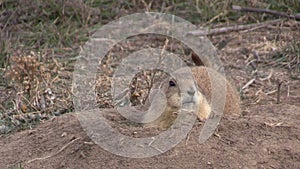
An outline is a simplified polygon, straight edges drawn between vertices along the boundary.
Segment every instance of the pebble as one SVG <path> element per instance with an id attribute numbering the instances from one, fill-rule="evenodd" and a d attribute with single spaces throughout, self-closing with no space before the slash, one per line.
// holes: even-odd
<path id="1" fill-rule="evenodd" d="M 255 160 L 249 160 L 249 164 L 252 166 L 253 166 L 257 165 L 257 161 Z"/>
<path id="2" fill-rule="evenodd" d="M 63 132 L 61 135 L 61 137 L 63 137 L 67 136 L 67 132 Z"/>
<path id="3" fill-rule="evenodd" d="M 0 127 L 0 134 L 2 134 L 6 133 L 8 128 L 6 127 L 8 126 L 2 125 Z"/>
<path id="4" fill-rule="evenodd" d="M 60 116 L 62 114 L 58 111 L 55 111 L 52 113 L 56 116 Z"/>

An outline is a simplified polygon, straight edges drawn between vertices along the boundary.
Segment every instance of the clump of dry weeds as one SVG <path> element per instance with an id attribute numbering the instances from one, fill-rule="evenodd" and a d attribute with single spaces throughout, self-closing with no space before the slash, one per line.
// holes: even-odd
<path id="1" fill-rule="evenodd" d="M 9 58 L 9 67 L 5 70 L 4 77 L 7 82 L 7 88 L 13 89 L 10 95 L 10 104 L 2 105 L 5 110 L 2 115 L 2 119 L 7 126 L 25 126 L 33 121 L 38 121 L 49 118 L 54 115 L 58 115 L 70 111 L 71 105 L 70 74 L 64 70 L 64 66 L 55 59 L 40 61 L 43 57 L 41 54 L 32 52 L 27 55 L 15 55 Z"/>

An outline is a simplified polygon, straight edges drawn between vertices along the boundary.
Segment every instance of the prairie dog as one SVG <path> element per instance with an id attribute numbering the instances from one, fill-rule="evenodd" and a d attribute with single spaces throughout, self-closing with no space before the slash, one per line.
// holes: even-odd
<path id="1" fill-rule="evenodd" d="M 145 127 L 152 127 L 154 126 L 163 129 L 165 129 L 172 125 L 177 116 L 176 115 L 182 104 L 189 103 L 193 103 L 197 104 L 198 108 L 197 116 L 200 121 L 208 119 L 212 109 L 210 104 L 212 92 L 212 88 L 208 72 L 206 67 L 198 66 L 200 67 L 195 67 L 189 68 L 193 77 L 194 78 L 185 78 L 189 75 L 184 72 L 188 69 L 182 68 L 175 72 L 176 79 L 172 78 L 165 79 L 160 85 L 160 89 L 164 92 L 167 99 L 167 106 L 161 116 L 152 122 L 146 124 Z M 240 107 L 240 99 L 238 94 L 234 86 L 223 76 L 222 77 L 226 83 L 226 98 L 224 110 L 224 114 L 236 115 L 240 115 L 241 110 Z M 179 86 L 180 84 L 180 90 L 178 86 Z"/>

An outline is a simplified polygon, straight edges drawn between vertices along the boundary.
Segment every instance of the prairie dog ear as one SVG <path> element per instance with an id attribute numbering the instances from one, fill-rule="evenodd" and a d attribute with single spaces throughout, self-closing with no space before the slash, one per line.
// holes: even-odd
<path id="1" fill-rule="evenodd" d="M 199 56 L 197 56 L 193 51 L 191 57 L 196 66 L 204 66 L 204 65 Z"/>

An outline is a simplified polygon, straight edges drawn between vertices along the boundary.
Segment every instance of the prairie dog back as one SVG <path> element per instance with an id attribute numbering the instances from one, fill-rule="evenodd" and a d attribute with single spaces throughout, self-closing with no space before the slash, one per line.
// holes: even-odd
<path id="1" fill-rule="evenodd" d="M 210 69 L 210 71 L 214 71 L 210 68 L 205 68 L 207 67 L 192 67 L 191 70 L 194 77 L 197 82 L 198 87 L 201 92 L 206 98 L 209 103 L 211 102 L 212 92 L 212 86 L 210 80 L 209 74 L 208 73 L 208 69 Z M 234 85 L 232 84 L 223 76 L 223 77 L 226 82 L 226 98 L 224 110 L 224 114 L 236 115 L 240 115 L 241 113 L 240 101 L 240 97 Z"/>

